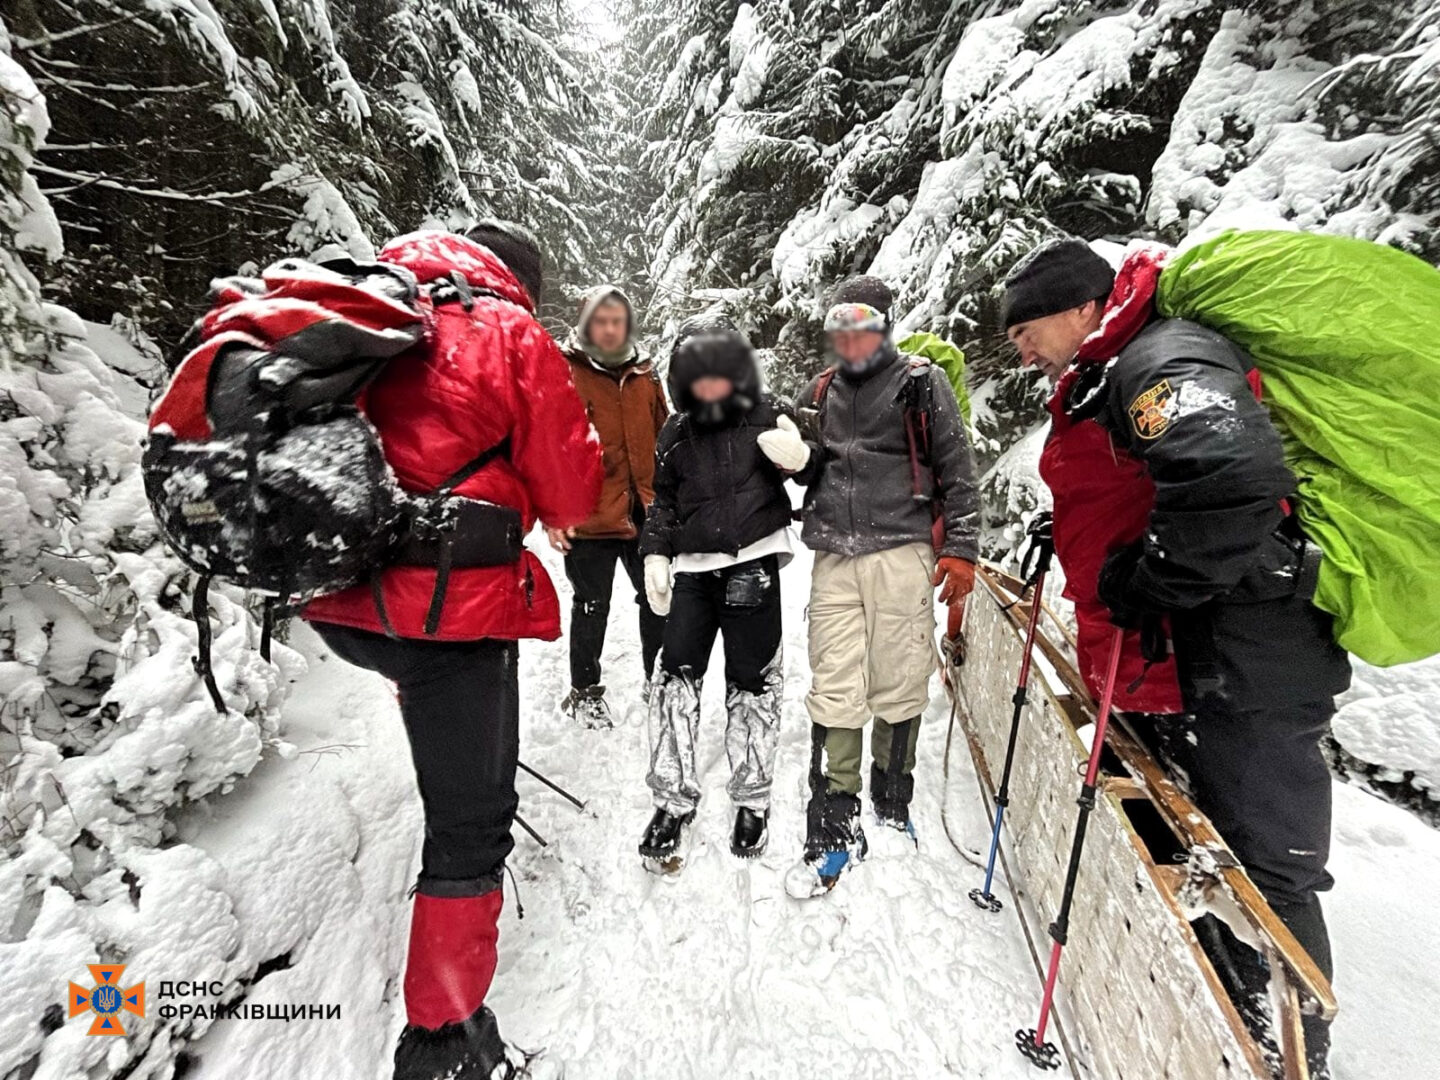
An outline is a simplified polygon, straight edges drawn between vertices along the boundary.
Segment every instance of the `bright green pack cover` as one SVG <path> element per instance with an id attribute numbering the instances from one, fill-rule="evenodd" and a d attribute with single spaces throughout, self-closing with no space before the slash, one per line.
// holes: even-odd
<path id="1" fill-rule="evenodd" d="M 1378 243 L 1341 237 L 1278 231 L 1231 232 L 1219 235 L 1173 257 L 1160 276 L 1156 300 L 1160 314 L 1206 324 L 1248 351 L 1263 375 L 1265 400 L 1285 442 L 1288 463 L 1300 479 L 1298 515 L 1324 553 L 1315 603 L 1335 616 L 1339 644 L 1374 665 L 1391 665 L 1440 653 L 1440 388 L 1440 271 L 1418 258 Z"/>
<path id="2" fill-rule="evenodd" d="M 899 341 L 897 346 L 901 352 L 922 357 L 939 366 L 946 374 L 954 390 L 967 428 L 971 422 L 971 406 L 965 379 L 965 354 L 960 348 L 932 333 L 926 332 L 915 332 Z"/>

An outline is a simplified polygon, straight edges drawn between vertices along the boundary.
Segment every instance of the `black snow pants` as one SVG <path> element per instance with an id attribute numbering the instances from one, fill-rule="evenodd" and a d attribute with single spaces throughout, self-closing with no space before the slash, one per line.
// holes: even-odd
<path id="1" fill-rule="evenodd" d="M 636 592 L 642 655 L 646 680 L 650 677 L 663 636 L 665 619 L 651 611 L 645 594 L 642 558 L 638 539 L 575 539 L 564 560 L 566 575 L 573 588 L 572 615 L 570 627 L 570 662 L 572 687 L 584 689 L 601 682 L 601 657 L 608 623 L 616 564 L 623 568 Z"/>
<path id="2" fill-rule="evenodd" d="M 340 659 L 379 673 L 396 684 L 424 811 L 425 828 L 419 884 L 424 893 L 442 896 L 480 895 L 499 887 L 506 858 L 514 846 L 510 831 L 518 803 L 515 785 L 519 742 L 518 643 L 498 640 L 446 642 L 393 638 L 363 630 L 318 622 L 312 625 Z"/>
<path id="3" fill-rule="evenodd" d="M 1332 887 L 1333 879 L 1326 868 L 1330 848 L 1332 780 L 1321 744 L 1334 712 L 1333 700 L 1248 712 L 1230 712 L 1214 709 L 1195 714 L 1147 718 L 1154 732 L 1153 746 L 1199 807 L 1208 816 L 1267 900 L 1328 977 L 1330 970 L 1330 949 L 1317 894 Z"/>
<path id="4" fill-rule="evenodd" d="M 662 667 L 670 675 L 688 674 L 697 680 L 705 675 L 717 633 L 723 635 L 726 685 L 756 695 L 766 689 L 766 673 L 781 646 L 782 624 L 778 558 L 773 555 L 720 570 L 698 573 L 681 572 L 674 575 L 672 606 L 664 629 Z"/>
<path id="5" fill-rule="evenodd" d="M 1272 908 L 1326 977 L 1333 978 L 1332 947 L 1318 894 L 1334 884 L 1326 866 L 1330 847 L 1332 782 L 1321 744 L 1335 710 L 1333 699 L 1255 711 L 1228 711 L 1212 708 L 1196 714 L 1148 717 L 1148 742 L 1224 838 Z M 1208 915 L 1195 924 L 1197 935 L 1247 1022 L 1259 1033 L 1268 1029 L 1268 974 L 1260 954 L 1236 938 L 1224 924 Z M 1305 1039 L 1313 1076 L 1328 1077 L 1329 1026 L 1317 1017 L 1304 1017 Z"/>

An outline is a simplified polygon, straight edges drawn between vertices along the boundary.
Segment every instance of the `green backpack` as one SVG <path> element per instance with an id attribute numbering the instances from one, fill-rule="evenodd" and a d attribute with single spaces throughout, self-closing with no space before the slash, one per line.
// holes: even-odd
<path id="1" fill-rule="evenodd" d="M 922 357 L 939 367 L 945 372 L 955 393 L 966 428 L 971 425 L 971 406 L 965 380 L 965 354 L 960 348 L 932 333 L 926 332 L 915 332 L 896 343 L 902 353 Z"/>
<path id="2" fill-rule="evenodd" d="M 1173 255 L 1160 276 L 1156 298 L 1160 315 L 1190 319 L 1224 335 L 1251 354 L 1264 379 L 1264 397 L 1284 441 L 1288 463 L 1299 478 L 1298 516 L 1324 554 L 1314 603 L 1335 616 L 1338 643 L 1371 664 L 1386 666 L 1440 653 L 1440 468 L 1433 458 L 1440 450 L 1440 271 L 1414 256 L 1377 243 L 1341 237 L 1282 231 L 1230 232 Z"/>

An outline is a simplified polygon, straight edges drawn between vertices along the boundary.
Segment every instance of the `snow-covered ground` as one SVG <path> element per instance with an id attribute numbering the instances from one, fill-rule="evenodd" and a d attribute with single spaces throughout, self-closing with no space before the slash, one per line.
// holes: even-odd
<path id="1" fill-rule="evenodd" d="M 588 802 L 583 814 L 522 774 L 521 813 L 550 843 L 544 850 L 518 829 L 514 864 L 525 918 L 508 890 L 493 1003 L 507 1037 L 564 1065 L 567 1080 L 638 1078 L 1032 1077 L 1010 1041 L 1015 1028 L 1032 1023 L 1040 988 L 1014 914 L 982 915 L 964 896 L 979 874 L 946 840 L 940 818 L 943 797 L 955 836 L 977 849 L 989 833 L 967 754 L 953 750 L 948 793 L 941 790 L 946 713 L 938 687 L 920 742 L 916 815 L 922 841 L 917 855 L 894 834 L 871 830 L 876 852 L 828 897 L 802 904 L 785 896 L 780 877 L 801 846 L 809 732 L 801 698 L 807 681 L 803 613 L 809 562 L 803 554 L 786 571 L 786 707 L 770 852 L 754 866 L 730 857 L 718 679 L 709 680 L 702 754 L 706 789 L 691 863 L 678 878 L 658 878 L 643 871 L 633 848 L 649 814 L 637 643 L 630 590 L 618 584 L 605 675 L 620 721 L 610 732 L 578 731 L 556 711 L 567 681 L 565 643 L 529 643 L 522 649 L 523 759 Z M 340 1022 L 216 1023 L 193 1047 L 195 1080 L 239 1080 L 255 1076 L 384 1079 L 402 1013 L 399 986 L 420 820 L 406 745 L 393 696 L 383 681 L 327 656 L 312 633 L 300 626 L 293 642 L 312 662 L 285 711 L 285 735 L 301 752 L 265 761 L 229 795 L 186 817 L 181 836 L 219 863 L 243 933 L 269 939 L 242 944 L 249 955 L 290 957 L 251 989 L 250 1001 L 340 1003 Z M 1336 1080 L 1440 1077 L 1427 1037 L 1440 993 L 1440 942 L 1430 930 L 1433 899 L 1440 891 L 1440 835 L 1406 813 L 1352 788 L 1337 786 L 1335 892 L 1327 907 L 1336 941 L 1342 1015 L 1336 1035 Z"/>

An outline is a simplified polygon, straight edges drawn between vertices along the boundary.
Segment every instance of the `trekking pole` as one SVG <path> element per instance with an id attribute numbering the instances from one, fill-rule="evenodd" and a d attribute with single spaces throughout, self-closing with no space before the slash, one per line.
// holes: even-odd
<path id="1" fill-rule="evenodd" d="M 516 761 L 519 768 L 567 800 L 578 809 L 583 811 L 586 807 L 586 803 L 582 801 L 549 779 L 521 761 Z"/>
<path id="2" fill-rule="evenodd" d="M 1115 627 L 1102 695 L 1096 720 L 1089 760 L 1078 802 L 1079 810 L 1059 912 L 1048 930 L 1053 942 L 1044 988 L 1040 1017 L 1036 1029 L 1019 1029 L 1015 1035 L 1017 1047 L 1034 1064 L 1045 1069 L 1059 1069 L 1061 1052 L 1052 1044 L 1046 1042 L 1044 1037 L 1053 1002 L 1062 952 L 1068 936 L 1068 922 L 1089 816 L 1095 805 L 1098 773 L 1112 706 L 1125 630 Z"/>
<path id="3" fill-rule="evenodd" d="M 531 826 L 517 812 L 514 816 L 515 822 L 543 848 L 548 847 L 548 842 Z"/>
<path id="4" fill-rule="evenodd" d="M 991 892 L 1004 814 L 1009 801 L 1009 787 L 1021 719 L 1026 703 L 1034 644 L 1043 608 L 1044 585 L 1053 555 L 1053 532 L 1049 513 L 1036 516 L 1030 527 L 1030 544 L 1021 567 L 1026 580 L 1021 589 L 1021 596 L 1033 588 L 1032 603 L 1016 690 L 1012 696 L 1013 710 L 999 788 L 995 798 L 995 813 L 983 887 L 970 890 L 969 897 L 978 908 L 998 913 L 1004 904 Z M 1035 569 L 1027 574 L 1032 557 L 1035 562 Z"/>

